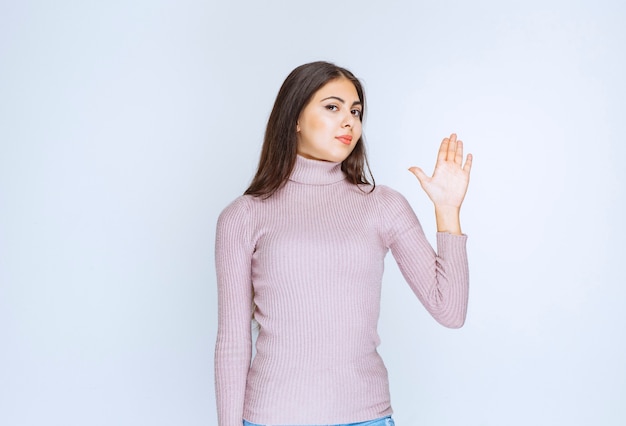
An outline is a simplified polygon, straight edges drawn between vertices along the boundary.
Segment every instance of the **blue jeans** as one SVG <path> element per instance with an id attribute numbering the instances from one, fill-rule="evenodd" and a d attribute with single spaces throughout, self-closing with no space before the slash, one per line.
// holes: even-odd
<path id="1" fill-rule="evenodd" d="M 356 423 L 345 424 L 339 425 L 325 425 L 328 426 L 396 426 L 390 415 L 386 417 L 374 420 Z M 251 423 L 243 419 L 243 426 L 264 426 L 252 423 Z M 324 426 L 323 424 L 318 426 Z M 265 426 L 270 426 L 269 424 Z"/>

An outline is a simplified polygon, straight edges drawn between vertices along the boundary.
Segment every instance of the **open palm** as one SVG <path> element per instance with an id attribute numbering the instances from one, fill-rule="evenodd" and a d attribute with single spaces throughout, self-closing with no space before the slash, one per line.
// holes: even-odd
<path id="1" fill-rule="evenodd" d="M 468 154 L 464 165 L 463 162 L 463 143 L 454 133 L 448 138 L 444 138 L 442 142 L 438 153 L 436 165 L 432 177 L 425 174 L 421 168 L 417 167 L 412 167 L 409 169 L 418 179 L 422 187 L 434 204 L 436 208 L 443 208 L 450 207 L 459 209 L 462 203 L 468 188 L 470 172 L 472 163 L 472 155 Z"/>

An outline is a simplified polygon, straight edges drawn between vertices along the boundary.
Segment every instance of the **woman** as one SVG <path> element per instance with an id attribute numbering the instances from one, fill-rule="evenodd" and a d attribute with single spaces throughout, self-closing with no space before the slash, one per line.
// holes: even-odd
<path id="1" fill-rule="evenodd" d="M 216 389 L 219 426 L 264 425 L 392 425 L 387 372 L 376 349 L 379 343 L 377 329 L 384 256 L 390 249 L 409 285 L 432 316 L 446 327 L 461 327 L 465 321 L 468 293 L 468 270 L 465 246 L 466 238 L 460 231 L 459 210 L 467 189 L 472 158 L 469 154 L 463 166 L 463 146 L 454 134 L 443 140 L 432 178 L 416 167 L 410 168 L 434 203 L 438 230 L 436 254 L 428 243 L 416 217 L 406 200 L 398 193 L 384 186 L 376 186 L 365 171 L 367 164 L 361 128 L 366 102 L 360 82 L 347 70 L 325 62 L 315 62 L 295 68 L 282 85 L 268 122 L 258 170 L 249 188 L 223 211 L 217 224 L 216 251 L 219 314 L 215 361 Z M 255 356 L 251 363 L 251 314 L 259 325 Z"/>

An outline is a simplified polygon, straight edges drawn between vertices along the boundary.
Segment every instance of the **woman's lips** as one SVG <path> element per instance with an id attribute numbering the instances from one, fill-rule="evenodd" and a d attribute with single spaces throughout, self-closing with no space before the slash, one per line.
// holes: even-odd
<path id="1" fill-rule="evenodd" d="M 344 136 L 339 136 L 335 138 L 339 140 L 339 141 L 346 145 L 349 145 L 352 141 L 352 136 L 348 135 L 342 135 Z"/>

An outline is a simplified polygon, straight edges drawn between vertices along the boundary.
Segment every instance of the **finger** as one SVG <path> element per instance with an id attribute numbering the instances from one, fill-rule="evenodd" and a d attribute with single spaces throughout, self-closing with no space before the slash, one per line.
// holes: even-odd
<path id="1" fill-rule="evenodd" d="M 447 157 L 446 159 L 450 161 L 454 161 L 457 147 L 457 138 L 456 134 L 452 133 L 450 136 L 450 141 L 448 146 Z"/>
<path id="2" fill-rule="evenodd" d="M 461 166 L 463 161 L 463 143 L 460 139 L 457 142 L 457 147 L 454 159 L 455 163 Z"/>
<path id="3" fill-rule="evenodd" d="M 473 160 L 473 156 L 470 152 L 470 154 L 468 154 L 466 159 L 465 164 L 463 167 L 463 171 L 469 174 L 471 170 Z"/>
<path id="4" fill-rule="evenodd" d="M 444 138 L 441 143 L 437 158 L 437 162 L 446 160 L 448 151 L 449 144 L 449 140 L 448 138 Z"/>
<path id="5" fill-rule="evenodd" d="M 423 171 L 421 168 L 417 167 L 410 167 L 409 170 L 411 172 L 416 176 L 420 183 L 422 185 L 430 179 Z"/>

